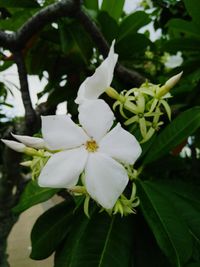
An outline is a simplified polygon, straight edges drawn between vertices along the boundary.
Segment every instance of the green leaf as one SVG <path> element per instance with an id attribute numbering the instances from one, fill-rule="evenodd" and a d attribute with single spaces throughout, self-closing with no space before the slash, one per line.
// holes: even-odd
<path id="1" fill-rule="evenodd" d="M 175 37 L 182 35 L 183 32 L 186 36 L 187 37 L 195 37 L 199 39 L 200 37 L 200 32 L 199 27 L 198 27 L 191 21 L 185 21 L 181 19 L 171 19 L 168 24 L 169 28 L 170 26 L 170 31 L 172 30 L 173 35 L 175 35 Z"/>
<path id="2" fill-rule="evenodd" d="M 101 10 L 105 11 L 112 17 L 113 17 L 117 22 L 120 17 L 122 13 L 125 0 L 103 0 L 101 8 Z"/>
<path id="3" fill-rule="evenodd" d="M 84 0 L 84 4 L 87 9 L 98 10 L 98 0 Z"/>
<path id="4" fill-rule="evenodd" d="M 161 181 L 154 183 L 152 181 L 153 186 L 163 193 L 164 194 L 169 197 L 180 216 L 188 226 L 188 229 L 191 234 L 199 244 L 200 246 L 200 192 L 200 188 L 197 186 L 190 188 L 192 187 L 187 185 L 189 184 L 182 185 L 182 182 L 178 182 L 178 183 L 170 181 Z M 191 190 L 192 188 L 193 195 L 191 195 Z M 194 203 L 199 205 L 196 205 L 196 209 Z"/>
<path id="5" fill-rule="evenodd" d="M 31 180 L 26 187 L 20 198 L 19 203 L 13 208 L 13 212 L 16 213 L 20 213 L 29 208 L 37 204 L 45 201 L 49 199 L 59 191 L 59 189 L 57 189 L 43 188 L 38 186 L 37 181 L 33 181 Z"/>
<path id="6" fill-rule="evenodd" d="M 104 213 L 94 213 L 89 221 L 85 216 L 74 219 L 76 220 L 66 241 L 61 248 L 57 251 L 55 261 L 55 267 L 64 267 L 68 266 L 73 267 L 80 267 L 84 266 L 91 267 L 129 267 L 131 266 L 132 244 L 132 216 L 121 218 L 118 216 L 111 217 Z"/>
<path id="7" fill-rule="evenodd" d="M 151 44 L 151 42 L 145 35 L 137 33 L 133 33 L 128 35 L 119 42 L 117 42 L 116 47 L 116 52 L 120 55 L 120 59 L 123 60 L 130 60 L 134 58 L 134 56 L 135 56 L 141 53 L 145 53 L 144 52 L 148 45 L 149 47 Z"/>
<path id="8" fill-rule="evenodd" d="M 30 257 L 35 260 L 40 260 L 44 259 L 48 257 L 53 253 L 69 232 L 70 230 L 73 213 L 74 206 L 72 201 L 65 201 L 48 210 L 38 218 L 36 222 L 33 227 L 31 234 L 31 239 L 32 249 Z"/>
<path id="9" fill-rule="evenodd" d="M 198 0 L 184 0 L 184 3 L 186 8 L 188 12 L 192 18 L 193 21 L 200 26 L 200 18 L 199 14 L 200 8 L 200 1 Z"/>
<path id="10" fill-rule="evenodd" d="M 80 57 L 86 65 L 87 64 L 88 64 L 93 52 L 93 46 L 90 38 L 81 25 L 75 22 L 69 22 L 69 20 L 65 20 L 63 19 L 59 21 L 59 26 L 61 41 L 61 47 L 63 48 L 63 52 L 66 54 L 77 54 L 80 62 Z"/>
<path id="11" fill-rule="evenodd" d="M 138 195 L 140 198 L 141 203 L 140 205 L 145 218 L 155 237 L 159 246 L 168 258 L 175 266 L 180 267 L 188 261 L 191 256 L 192 252 L 192 245 L 193 245 L 191 236 L 184 221 L 181 220 L 173 206 L 173 202 L 163 194 L 163 192 L 158 190 L 152 182 L 146 182 L 138 181 Z"/>
<path id="12" fill-rule="evenodd" d="M 120 25 L 119 31 L 119 35 L 117 39 L 117 42 L 121 41 L 124 38 L 128 35 L 132 34 L 133 33 L 137 33 L 138 30 L 142 27 L 150 22 L 149 15 L 142 11 L 136 11 L 136 12 L 132 14 L 125 17 L 122 21 Z"/>
<path id="13" fill-rule="evenodd" d="M 109 43 L 110 43 L 115 39 L 117 38 L 119 27 L 116 21 L 106 12 L 103 11 L 98 14 L 98 20 L 100 24 L 101 28 L 101 30 L 104 36 Z"/>
<path id="14" fill-rule="evenodd" d="M 178 51 L 191 51 L 191 50 L 195 51 L 200 50 L 200 41 L 199 39 L 191 38 L 174 38 L 176 39 L 172 39 L 166 42 L 165 43 L 162 48 L 165 51 L 173 52 L 176 53 Z"/>
<path id="15" fill-rule="evenodd" d="M 200 126 L 200 107 L 195 107 L 185 111 L 182 113 L 176 118 L 164 129 L 162 131 L 157 137 L 153 143 L 151 147 L 144 160 L 144 164 L 150 163 L 151 162 L 163 156 L 176 146 L 178 145 L 187 138 L 195 132 Z"/>
<path id="16" fill-rule="evenodd" d="M 37 8 L 41 6 L 37 3 L 37 1 L 35 0 L 1 0 L 0 3 L 1 7 L 10 8 L 10 7 L 19 8 Z"/>
<path id="17" fill-rule="evenodd" d="M 17 30 L 31 17 L 32 17 L 35 11 L 36 11 L 34 8 L 34 12 L 32 9 L 25 10 L 27 11 L 25 13 L 24 9 L 20 9 L 11 16 L 12 17 L 5 19 L 7 20 L 0 20 L 0 28 L 4 30 L 16 31 Z"/>

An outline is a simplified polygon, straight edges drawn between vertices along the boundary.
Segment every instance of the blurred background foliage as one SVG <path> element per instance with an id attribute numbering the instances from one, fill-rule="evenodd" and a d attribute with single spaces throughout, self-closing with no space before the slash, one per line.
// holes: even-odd
<path id="1" fill-rule="evenodd" d="M 130 70 L 136 71 L 146 79 L 155 84 L 162 84 L 170 77 L 183 70 L 183 75 L 179 83 L 171 92 L 173 96 L 169 101 L 172 111 L 172 123 L 165 117 L 165 123 L 152 139 L 143 145 L 143 153 L 135 168 L 143 168 L 137 183 L 138 194 L 141 203 L 135 215 L 124 218 L 117 216 L 109 217 L 105 212 L 98 214 L 93 203 L 91 218 L 86 218 L 82 211 L 82 207 L 69 198 L 46 212 L 37 220 L 32 233 L 32 250 L 31 257 L 36 260 L 46 258 L 55 251 L 55 267 L 73 266 L 104 267 L 157 266 L 200 267 L 200 182 L 199 178 L 200 168 L 199 160 L 200 154 L 200 14 L 200 0 L 174 0 L 142 1 L 138 9 L 127 15 L 124 10 L 125 0 L 103 0 L 101 5 L 95 0 L 83 0 L 82 9 L 97 26 L 108 44 L 116 40 L 115 50 L 119 55 L 119 62 Z M 75 16 L 67 17 L 62 16 L 37 31 L 21 49 L 28 75 L 36 75 L 41 79 L 46 78 L 49 82 L 38 94 L 38 100 L 44 95 L 48 95 L 47 100 L 36 107 L 36 114 L 54 114 L 58 105 L 67 100 L 69 113 L 77 120 L 77 106 L 74 102 L 79 86 L 84 79 L 92 74 L 103 58 L 97 44 L 82 24 Z M 2 225 L 10 225 L 2 231 L 0 267 L 8 266 L 5 254 L 6 238 L 20 213 L 34 205 L 49 199 L 59 190 L 40 189 L 34 181 L 26 182 L 29 175 L 25 169 L 19 166 L 16 154 L 0 145 L 1 152 L 0 161 L 0 217 Z M 35 14 L 47 6 L 55 3 L 55 0 L 0 0 L 0 30 L 8 32 L 15 32 Z M 11 131 L 20 132 L 26 122 L 24 117 L 7 117 L 4 111 L 4 106 L 11 106 L 7 102 L 7 95 L 11 90 L 8 83 L 2 80 L 0 84 L 0 138 L 7 138 Z M 13 50 L 8 56 L 8 47 L 2 46 L 0 50 L 0 72 L 8 69 L 15 63 Z M 125 82 L 116 74 L 112 85 L 119 91 L 136 87 L 134 80 Z M 35 135 L 41 131 L 38 125 L 36 130 Z M 161 32 L 155 39 L 155 31 Z M 104 97 L 112 106 L 112 101 Z M 76 212 L 72 212 L 76 204 Z M 120 115 L 116 114 L 120 121 Z"/>

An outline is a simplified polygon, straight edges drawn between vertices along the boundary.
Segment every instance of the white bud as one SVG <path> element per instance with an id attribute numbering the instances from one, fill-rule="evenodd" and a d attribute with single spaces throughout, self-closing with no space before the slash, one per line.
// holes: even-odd
<path id="1" fill-rule="evenodd" d="M 168 88 L 168 90 L 169 90 L 175 86 L 177 84 L 181 77 L 183 73 L 183 71 L 179 73 L 180 74 L 175 75 L 168 80 L 167 81 L 164 86 Z"/>
<path id="2" fill-rule="evenodd" d="M 181 77 L 183 73 L 184 72 L 180 72 L 180 73 L 172 77 L 168 80 L 166 82 L 161 88 L 159 88 L 158 92 L 157 97 L 162 97 L 166 95 L 171 89 L 172 88 L 177 84 Z"/>
<path id="3" fill-rule="evenodd" d="M 1 139 L 1 140 L 5 145 L 14 150 L 18 152 L 24 153 L 23 152 L 25 151 L 26 147 L 24 144 L 14 141 L 10 140 Z"/>
<path id="4" fill-rule="evenodd" d="M 29 147 L 32 147 L 37 149 L 41 149 L 45 148 L 45 144 L 43 139 L 41 138 L 28 136 L 22 135 L 16 135 L 12 133 L 12 136 L 22 143 Z"/>

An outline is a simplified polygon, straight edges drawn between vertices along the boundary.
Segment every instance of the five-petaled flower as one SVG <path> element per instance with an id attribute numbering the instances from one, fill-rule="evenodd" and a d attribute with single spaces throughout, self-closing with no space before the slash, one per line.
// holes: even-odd
<path id="1" fill-rule="evenodd" d="M 79 106 L 79 121 L 82 127 L 79 126 L 72 121 L 69 115 L 55 115 L 42 117 L 42 130 L 43 140 L 32 137 L 14 136 L 19 140 L 33 147 L 38 145 L 38 141 L 49 150 L 52 154 L 39 175 L 38 182 L 41 187 L 65 188 L 72 189 L 79 181 L 80 174 L 84 172 L 84 184 L 90 196 L 106 209 L 112 209 L 117 200 L 125 188 L 128 182 L 128 175 L 122 163 L 133 164 L 141 154 L 141 147 L 133 135 L 123 129 L 119 123 L 115 127 L 111 129 L 114 121 L 114 115 L 109 106 L 102 100 L 95 100 L 93 101 L 87 101 L 83 104 Z"/>
<path id="2" fill-rule="evenodd" d="M 83 182 L 90 196 L 106 209 L 111 209 L 114 205 L 121 194 L 124 190 L 128 182 L 128 176 L 126 171 L 121 163 L 132 164 L 137 160 L 141 152 L 140 146 L 135 137 L 121 127 L 119 123 L 109 132 L 114 120 L 114 114 L 106 103 L 102 100 L 97 100 L 93 101 L 88 101 L 79 107 L 79 121 L 82 127 L 75 124 L 68 115 L 59 116 L 48 116 L 42 117 L 42 132 L 44 140 L 50 150 L 58 150 L 60 151 L 52 155 L 45 166 L 42 170 L 38 180 L 39 185 L 44 187 L 67 188 L 73 188 L 78 182 L 80 174 L 84 171 L 85 173 Z"/>

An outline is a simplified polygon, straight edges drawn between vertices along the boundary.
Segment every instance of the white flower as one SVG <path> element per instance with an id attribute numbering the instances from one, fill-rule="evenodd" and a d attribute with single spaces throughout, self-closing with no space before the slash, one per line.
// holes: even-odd
<path id="1" fill-rule="evenodd" d="M 183 61 L 182 54 L 179 50 L 176 55 L 169 55 L 165 63 L 164 64 L 167 68 L 172 69 L 177 67 L 181 65 L 182 65 Z"/>
<path id="2" fill-rule="evenodd" d="M 80 174 L 85 170 L 84 183 L 86 188 L 91 197 L 105 208 L 110 209 L 112 208 L 128 183 L 128 176 L 126 171 L 121 163 L 133 164 L 137 159 L 141 153 L 141 149 L 139 144 L 133 135 L 126 131 L 118 124 L 109 132 L 114 120 L 114 115 L 107 104 L 102 100 L 96 100 L 92 101 L 87 101 L 83 104 L 79 106 L 79 121 L 82 126 L 82 128 L 74 123 L 68 115 L 62 115 L 46 116 L 42 117 L 42 133 L 45 142 L 51 150 L 58 150 L 60 151 L 52 155 L 42 170 L 38 180 L 39 185 L 43 187 L 64 188 L 73 188 L 78 182 Z"/>
<path id="3" fill-rule="evenodd" d="M 81 104 L 86 100 L 94 100 L 98 98 L 102 93 L 106 91 L 106 89 L 110 86 L 111 82 L 112 82 L 114 69 L 118 58 L 118 56 L 114 51 L 114 45 L 115 41 L 113 41 L 107 58 L 106 58 L 96 70 L 94 74 L 90 77 L 87 78 L 81 85 L 78 92 L 78 95 L 75 101 L 77 104 Z"/>

